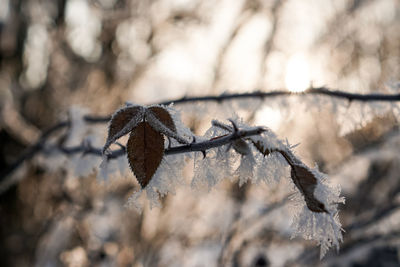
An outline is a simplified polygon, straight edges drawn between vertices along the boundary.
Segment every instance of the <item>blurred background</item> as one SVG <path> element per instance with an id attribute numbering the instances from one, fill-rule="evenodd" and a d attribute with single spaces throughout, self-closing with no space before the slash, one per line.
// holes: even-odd
<path id="1" fill-rule="evenodd" d="M 0 177 L 0 257 L 2 266 L 394 266 L 400 265 L 400 162 L 399 103 L 362 103 L 320 96 L 287 96 L 273 98 L 229 101 L 218 103 L 193 103 L 174 106 L 181 112 L 182 120 L 196 134 L 203 135 L 213 118 L 226 119 L 237 115 L 251 124 L 268 126 L 282 138 L 299 145 L 295 151 L 310 167 L 317 163 L 322 171 L 328 174 L 333 184 L 340 184 L 347 203 L 340 207 L 340 217 L 345 230 L 343 243 L 339 252 L 331 250 L 321 262 L 317 243 L 299 238 L 291 239 L 290 210 L 287 205 L 291 189 L 284 183 L 237 186 L 238 182 L 223 181 L 209 193 L 193 192 L 190 187 L 192 163 L 184 170 L 186 182 L 173 194 L 162 198 L 162 208 L 150 208 L 145 199 L 143 213 L 123 207 L 129 196 L 139 188 L 132 174 L 124 169 L 105 183 L 96 179 L 97 171 L 86 167 L 86 156 L 66 156 L 58 152 L 46 153 L 26 162 L 10 175 Z M 400 2 L 396 0 L 218 0 L 0 0 L 0 169 L 5 171 L 37 140 L 43 131 L 61 120 L 87 114 L 102 116 L 111 114 L 126 101 L 141 104 L 150 104 L 182 97 L 283 89 L 298 93 L 314 85 L 356 93 L 400 93 Z M 89 136 L 99 147 L 104 143 L 107 125 L 75 125 L 53 137 L 54 144 L 66 138 L 69 144 L 78 144 Z M 99 163 L 101 159 L 92 159 L 91 164 Z"/>

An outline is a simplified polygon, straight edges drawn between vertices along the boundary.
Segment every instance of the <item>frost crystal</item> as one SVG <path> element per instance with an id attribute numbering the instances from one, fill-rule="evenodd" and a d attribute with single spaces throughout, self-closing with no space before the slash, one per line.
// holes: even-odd
<path id="1" fill-rule="evenodd" d="M 86 124 L 83 119 L 85 112 L 86 114 L 85 110 L 77 107 L 72 107 L 69 111 L 69 118 L 70 126 L 67 139 L 65 143 L 68 146 L 79 145 L 85 137 L 87 128 L 86 129 Z"/>
<path id="2" fill-rule="evenodd" d="M 239 155 L 231 149 L 230 150 L 230 145 L 224 145 L 222 146 L 208 150 L 205 159 L 202 153 L 196 153 L 194 160 L 194 176 L 192 180 L 192 188 L 197 189 L 209 191 L 224 178 L 231 178 L 232 180 L 233 174 L 232 167 L 238 159 Z M 216 138 L 223 135 L 227 133 L 227 131 L 217 127 L 213 126 L 205 133 L 205 138 L 209 139 Z"/>
<path id="3" fill-rule="evenodd" d="M 268 185 L 275 182 L 279 182 L 282 177 L 288 177 L 288 167 L 287 163 L 280 154 L 274 153 L 265 157 L 259 154 L 255 157 L 257 162 L 256 167 L 255 174 L 253 178 L 253 182 L 257 184 L 263 181 Z"/>
<path id="4" fill-rule="evenodd" d="M 239 166 L 235 172 L 235 175 L 239 177 L 239 186 L 241 186 L 249 180 L 252 180 L 254 176 L 254 167 L 256 162 L 252 154 L 248 154 L 250 155 L 245 155 L 241 157 L 240 165 Z"/>
<path id="5" fill-rule="evenodd" d="M 268 183 L 273 176 L 276 181 L 283 176 L 288 177 L 287 172 L 288 165 L 290 166 L 291 172 L 290 176 L 296 192 L 294 199 L 297 206 L 293 209 L 294 217 L 292 223 L 294 230 L 293 236 L 300 235 L 306 239 L 316 240 L 321 247 L 320 254 L 321 258 L 325 255 L 328 249 L 332 246 L 339 248 L 339 244 L 342 240 L 342 229 L 339 220 L 337 207 L 339 203 L 344 203 L 344 198 L 340 196 L 340 188 L 334 188 L 328 184 L 327 179 L 317 168 L 311 169 L 302 163 L 295 155 L 292 151 L 289 142 L 285 143 L 278 139 L 270 130 L 261 135 L 248 138 L 252 141 L 255 148 L 265 156 L 263 161 L 259 155 L 255 157 L 258 164 L 255 174 L 257 180 L 263 180 Z"/>
<path id="6" fill-rule="evenodd" d="M 342 240 L 342 230 L 338 214 L 337 207 L 338 203 L 344 203 L 344 198 L 339 196 L 340 192 L 339 188 L 333 188 L 324 181 L 320 180 L 317 187 L 315 194 L 318 199 L 323 202 L 329 213 L 319 213 L 313 212 L 307 208 L 301 195 L 300 194 L 294 195 L 295 208 L 293 209 L 294 215 L 292 226 L 294 230 L 292 237 L 299 235 L 306 239 L 316 240 L 320 246 L 320 258 L 322 259 L 331 246 L 335 246 L 339 250 L 339 244 Z"/>
<path id="7" fill-rule="evenodd" d="M 231 124 L 225 124 L 214 120 L 211 127 L 204 136 L 195 138 L 189 129 L 183 125 L 179 118 L 179 114 L 171 107 L 152 106 L 147 108 L 143 106 L 143 123 L 147 124 L 159 135 L 163 134 L 170 138 L 158 147 L 163 151 L 169 147 L 175 147 L 183 144 L 192 151 L 198 151 L 200 146 L 190 146 L 189 140 L 199 145 L 206 144 L 204 151 L 194 153 L 194 174 L 191 184 L 192 189 L 209 191 L 223 179 L 227 178 L 232 179 L 238 177 L 240 186 L 249 180 L 253 183 L 265 182 L 269 184 L 285 177 L 289 178 L 296 193 L 293 198 L 295 202 L 294 217 L 292 223 L 294 230 L 293 236 L 300 235 L 306 239 L 316 240 L 321 247 L 321 258 L 332 245 L 339 248 L 339 244 L 342 240 L 342 230 L 338 216 L 337 205 L 345 201 L 340 195 L 340 189 L 329 185 L 325 176 L 316 169 L 312 169 L 305 165 L 294 153 L 290 144 L 279 139 L 271 130 L 260 127 L 249 127 L 239 120 L 230 120 Z M 175 187 L 184 183 L 182 173 L 185 162 L 185 154 L 163 155 L 150 177 L 143 185 L 138 178 L 142 188 L 129 198 L 127 205 L 141 210 L 141 200 L 144 191 L 151 207 L 160 206 L 160 198 L 169 193 L 175 194 Z M 128 120 L 118 112 L 114 117 L 115 121 L 111 128 L 107 144 L 123 134 L 127 127 L 117 123 L 121 120 L 132 126 L 136 124 L 136 117 Z M 108 161 L 104 157 L 100 169 L 99 176 L 106 177 L 111 173 Z M 122 174 L 125 168 L 126 162 L 122 160 L 119 164 Z M 139 148 L 135 142 L 130 148 L 134 153 Z M 152 151 L 150 144 L 145 143 L 146 147 Z M 145 135 L 149 140 L 149 130 Z M 141 162 L 135 162 L 141 168 Z M 139 142 L 146 138 L 140 137 Z M 139 158 L 134 155 L 133 160 Z"/>
<path id="8" fill-rule="evenodd" d="M 109 164 L 108 160 L 106 156 L 103 156 L 102 159 L 101 163 L 99 167 L 99 171 L 97 177 L 98 179 L 103 180 L 103 181 L 108 180 L 109 170 Z"/>
<path id="9" fill-rule="evenodd" d="M 189 128 L 185 126 L 181 120 L 180 112 L 178 110 L 174 109 L 172 104 L 168 106 L 163 107 L 169 112 L 175 124 L 177 132 L 178 135 L 188 140 L 191 140 L 193 136 L 193 134 Z"/>
<path id="10" fill-rule="evenodd" d="M 177 186 L 184 183 L 183 179 L 182 170 L 184 166 L 185 162 L 185 157 L 181 154 L 175 155 L 169 156 L 163 159 L 159 167 L 151 180 L 147 186 L 142 190 L 135 192 L 129 199 L 127 205 L 135 208 L 140 211 L 141 209 L 141 204 L 139 199 L 144 191 L 146 192 L 146 196 L 150 204 L 150 208 L 155 207 L 161 207 L 160 197 L 163 197 L 169 193 L 175 194 Z"/>
<path id="11" fill-rule="evenodd" d="M 190 142 L 184 138 L 183 139 L 180 135 L 173 131 L 163 123 L 160 119 L 155 116 L 151 110 L 151 107 L 162 107 L 160 106 L 151 106 L 150 108 L 146 109 L 146 119 L 151 126 L 157 131 L 164 134 L 165 135 L 173 138 L 179 141 L 180 143 L 187 144 Z M 162 106 L 163 110 L 166 107 Z"/>
<path id="12" fill-rule="evenodd" d="M 232 166 L 236 159 L 237 161 L 238 155 L 232 152 L 231 150 L 227 151 L 228 147 L 226 145 L 214 149 L 210 149 L 207 154 L 206 158 L 203 158 L 203 154 L 199 153 L 196 153 L 194 161 L 194 176 L 191 185 L 193 189 L 209 191 L 222 180 L 225 178 L 232 178 Z"/>

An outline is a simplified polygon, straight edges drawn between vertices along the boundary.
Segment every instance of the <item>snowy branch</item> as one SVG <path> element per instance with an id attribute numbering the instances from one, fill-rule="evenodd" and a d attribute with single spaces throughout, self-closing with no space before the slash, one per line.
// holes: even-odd
<path id="1" fill-rule="evenodd" d="M 331 97 L 340 98 L 350 101 L 372 102 L 375 101 L 385 101 L 389 102 L 400 101 L 400 94 L 365 94 L 349 93 L 344 91 L 334 90 L 324 87 L 319 87 L 315 88 L 310 88 L 303 92 L 299 93 L 292 92 L 285 90 L 279 90 L 267 92 L 257 91 L 249 93 L 226 94 L 226 93 L 216 96 L 190 97 L 184 97 L 176 100 L 166 101 L 159 104 L 168 105 L 172 103 L 176 104 L 180 103 L 197 102 L 222 102 L 228 100 L 238 99 L 255 98 L 262 99 L 281 96 L 288 96 L 295 95 L 299 96 L 314 95 L 323 95 Z"/>
<path id="2" fill-rule="evenodd" d="M 241 129 L 237 131 L 230 134 L 216 137 L 212 138 L 212 139 L 199 142 L 193 142 L 189 144 L 172 147 L 165 149 L 165 155 L 171 155 L 192 152 L 204 152 L 209 149 L 222 146 L 231 143 L 236 140 L 243 138 L 261 134 L 263 132 L 267 130 L 262 127 L 255 127 L 251 129 Z M 47 146 L 43 153 L 54 151 L 52 150 L 59 150 L 65 154 L 70 155 L 80 153 L 84 155 L 93 155 L 101 157 L 102 155 L 102 148 L 97 148 L 93 147 L 89 144 L 82 144 L 78 146 L 69 147 L 51 146 Z M 125 154 L 126 150 L 125 146 L 120 145 L 120 149 L 114 150 L 107 153 L 107 159 L 114 159 L 119 157 Z"/>
<path id="3" fill-rule="evenodd" d="M 284 96 L 290 96 L 323 95 L 325 96 L 339 98 L 350 101 L 371 102 L 379 101 L 392 102 L 400 101 L 400 94 L 364 94 L 350 93 L 338 90 L 334 90 L 324 87 L 318 87 L 316 88 L 310 88 L 303 92 L 299 93 L 283 90 L 270 91 L 268 92 L 256 91 L 248 93 L 232 93 L 234 94 L 225 93 L 216 96 L 208 95 L 210 96 L 188 97 L 186 96 L 178 99 L 170 100 L 158 103 L 160 105 L 181 104 L 197 102 L 215 102 L 220 103 L 226 101 L 238 99 L 246 99 L 250 98 L 259 99 L 263 99 Z M 83 118 L 89 124 L 107 123 L 111 118 L 111 116 L 97 116 L 88 115 Z"/>

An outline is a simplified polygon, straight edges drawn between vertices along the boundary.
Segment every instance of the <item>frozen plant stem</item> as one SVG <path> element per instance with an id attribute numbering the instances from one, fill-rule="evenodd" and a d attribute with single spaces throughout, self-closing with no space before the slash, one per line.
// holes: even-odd
<path id="1" fill-rule="evenodd" d="M 197 151 L 202 152 L 209 149 L 222 146 L 231 143 L 235 140 L 260 134 L 266 131 L 266 129 L 262 127 L 254 127 L 253 129 L 245 130 L 238 130 L 226 135 L 212 138 L 212 139 L 198 143 L 194 142 L 190 144 L 174 147 L 169 148 L 165 150 L 165 154 L 168 155 Z"/>
<path id="2" fill-rule="evenodd" d="M 203 152 L 209 149 L 222 146 L 230 143 L 238 139 L 258 135 L 266 131 L 266 129 L 262 127 L 255 127 L 251 129 L 245 130 L 238 129 L 238 131 L 225 135 L 212 138 L 212 139 L 200 142 L 193 142 L 189 144 L 172 147 L 165 149 L 165 155 L 171 155 L 192 152 Z M 86 155 L 91 155 L 102 156 L 102 148 L 95 148 L 88 145 L 79 145 L 81 146 L 69 147 L 46 147 L 50 151 L 57 149 L 68 155 L 79 153 L 82 153 Z M 122 147 L 116 150 L 110 151 L 107 155 L 107 159 L 114 159 L 120 157 L 126 153 L 124 146 L 120 145 Z"/>

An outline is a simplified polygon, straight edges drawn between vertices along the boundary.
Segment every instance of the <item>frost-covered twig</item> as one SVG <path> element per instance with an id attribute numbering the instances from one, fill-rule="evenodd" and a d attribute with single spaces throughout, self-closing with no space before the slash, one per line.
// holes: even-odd
<path id="1" fill-rule="evenodd" d="M 228 135 L 219 136 L 211 139 L 198 142 L 193 142 L 189 144 L 166 148 L 164 152 L 165 155 L 172 155 L 185 153 L 192 152 L 202 152 L 212 148 L 219 147 L 230 143 L 236 140 L 243 138 L 261 134 L 263 132 L 266 130 L 264 127 L 254 127 L 251 129 L 239 130 Z M 58 150 L 65 154 L 70 155 L 81 153 L 85 155 L 92 155 L 102 157 L 102 148 L 96 148 L 89 145 L 81 144 L 81 145 L 69 147 L 56 146 L 48 145 L 46 150 L 49 151 Z M 107 159 L 114 159 L 119 157 L 125 155 L 127 149 L 123 146 L 119 149 L 113 150 L 107 153 Z"/>
<path id="2" fill-rule="evenodd" d="M 337 90 L 333 90 L 326 87 L 318 87 L 314 88 L 310 88 L 300 93 L 293 92 L 285 90 L 278 90 L 266 92 L 261 91 L 257 91 L 248 93 L 244 93 L 230 94 L 226 93 L 216 96 L 188 97 L 184 97 L 176 100 L 166 101 L 159 104 L 168 105 L 172 103 L 177 104 L 181 103 L 200 102 L 222 102 L 228 100 L 238 99 L 255 98 L 264 99 L 273 97 L 297 95 L 297 96 L 314 95 L 323 95 L 331 97 L 341 98 L 350 101 L 372 102 L 375 101 L 384 101 L 391 102 L 400 101 L 400 94 L 364 94 L 350 93 L 343 91 Z"/>
<path id="3" fill-rule="evenodd" d="M 193 152 L 197 151 L 202 152 L 212 148 L 219 147 L 224 145 L 229 144 L 236 140 L 256 135 L 259 135 L 267 129 L 263 127 L 254 127 L 251 129 L 240 129 L 229 134 L 212 138 L 212 139 L 201 142 L 194 142 L 190 144 L 186 145 L 178 146 L 169 148 L 165 150 L 165 155 L 170 155 L 182 153 Z"/>

